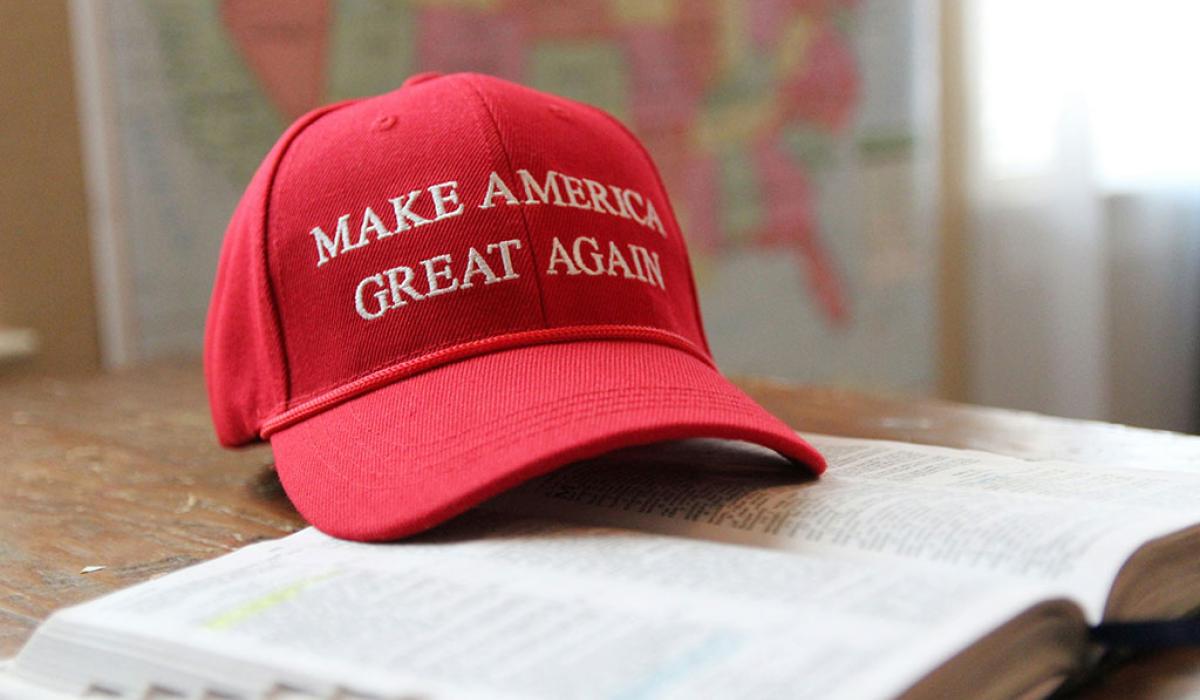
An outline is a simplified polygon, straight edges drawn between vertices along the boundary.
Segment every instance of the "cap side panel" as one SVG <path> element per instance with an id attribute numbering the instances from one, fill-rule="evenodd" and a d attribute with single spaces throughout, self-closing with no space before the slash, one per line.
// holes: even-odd
<path id="1" fill-rule="evenodd" d="M 507 170 L 506 174 L 510 182 L 516 180 L 516 175 L 511 158 L 505 145 L 496 121 L 495 111 L 484 94 L 474 81 L 474 77 L 470 74 L 462 74 L 455 77 L 465 83 L 472 94 L 477 98 L 487 124 L 484 130 L 490 132 L 494 137 L 503 162 Z M 535 270 L 541 269 L 538 256 L 530 234 L 530 225 L 523 206 L 519 211 L 524 232 L 524 236 Z M 543 327 L 549 327 L 545 298 L 540 276 L 534 275 Z"/>
<path id="2" fill-rule="evenodd" d="M 256 195 L 262 191 L 263 178 L 256 176 L 236 208 L 223 241 L 210 305 L 207 312 L 204 357 L 205 376 L 211 414 L 219 442 L 226 446 L 236 446 L 257 440 L 260 425 L 259 416 L 282 409 L 286 395 L 281 384 L 272 380 L 279 374 L 271 366 L 277 362 L 277 349 L 255 340 L 266 333 L 263 327 L 270 315 L 262 308 L 261 284 L 254 278 L 262 272 L 253 245 L 253 233 L 245 230 L 258 219 L 254 211 L 259 203 Z"/>
<path id="3" fill-rule="evenodd" d="M 258 168 L 237 205 L 225 233 L 206 322 L 204 361 L 210 408 L 219 441 L 229 447 L 257 440 L 262 420 L 286 407 L 290 387 L 284 336 L 280 323 L 267 255 L 267 206 L 274 178 L 283 154 L 292 140 L 320 115 L 339 105 L 331 105 L 305 115 L 287 129 Z"/>
<path id="4" fill-rule="evenodd" d="M 277 287 L 272 272 L 270 246 L 268 236 L 271 206 L 278 172 L 285 157 L 299 135 L 309 126 L 324 116 L 339 109 L 357 103 L 358 99 L 351 99 L 321 107 L 306 114 L 291 126 L 277 145 L 277 151 L 267 178 L 261 216 L 261 231 L 258 241 L 260 245 L 265 287 L 264 292 L 271 315 L 270 331 L 280 350 L 282 379 L 285 405 L 291 401 L 291 382 L 290 357 L 280 314 L 279 298 L 276 292 Z"/>

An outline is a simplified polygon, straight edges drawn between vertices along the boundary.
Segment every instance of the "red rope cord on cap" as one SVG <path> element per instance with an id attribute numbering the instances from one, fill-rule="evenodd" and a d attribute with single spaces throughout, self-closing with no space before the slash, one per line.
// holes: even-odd
<path id="1" fill-rule="evenodd" d="M 633 340 L 650 342 L 683 350 L 715 369 L 715 365 L 709 356 L 684 337 L 658 328 L 638 326 L 605 325 L 562 327 L 511 333 L 468 342 L 436 350 L 421 356 L 370 373 L 302 402 L 264 421 L 258 433 L 264 440 L 275 432 L 346 401 L 393 382 L 456 361 L 503 350 L 532 345 L 585 340 Z"/>

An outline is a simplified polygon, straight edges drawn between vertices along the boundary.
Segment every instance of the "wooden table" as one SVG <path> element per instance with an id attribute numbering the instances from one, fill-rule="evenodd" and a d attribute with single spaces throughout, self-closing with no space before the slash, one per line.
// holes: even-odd
<path id="1" fill-rule="evenodd" d="M 277 537 L 304 526 L 275 479 L 269 449 L 261 447 L 234 452 L 218 448 L 213 438 L 200 371 L 195 365 L 156 366 L 134 372 L 71 379 L 0 375 L 0 657 L 11 655 L 50 611 L 228 552 L 254 540 Z M 1101 464 L 1178 463 L 1200 466 L 1200 438 L 934 401 L 876 397 L 845 391 L 743 380 L 742 387 L 798 430 L 981 449 L 1019 456 L 1064 458 Z M 1200 696 L 1200 650 L 1187 650 L 1134 660 L 1085 691 L 1085 698 L 1168 697 Z M 85 575 L 81 569 L 97 566 L 105 568 Z"/>

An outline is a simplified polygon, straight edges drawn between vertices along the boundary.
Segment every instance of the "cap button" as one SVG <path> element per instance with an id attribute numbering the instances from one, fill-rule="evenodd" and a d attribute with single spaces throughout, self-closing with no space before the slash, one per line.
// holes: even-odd
<path id="1" fill-rule="evenodd" d="M 442 73 L 429 71 L 431 72 L 423 72 L 412 75 L 405 80 L 400 87 L 407 88 L 437 78 L 441 77 Z"/>

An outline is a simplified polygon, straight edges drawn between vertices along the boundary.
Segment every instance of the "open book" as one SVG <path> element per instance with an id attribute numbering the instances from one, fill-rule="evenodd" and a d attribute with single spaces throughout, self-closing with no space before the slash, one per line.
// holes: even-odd
<path id="1" fill-rule="evenodd" d="M 0 697 L 205 698 L 335 698 L 353 700 L 392 698 L 1041 697 L 1086 669 L 1095 656 L 1086 627 L 1101 621 L 1179 617 L 1200 606 L 1200 474 L 1023 461 L 982 453 L 858 439 L 811 437 L 830 460 L 827 476 L 809 481 L 766 450 L 714 441 L 694 441 L 623 451 L 537 479 L 430 533 L 395 544 L 362 544 L 333 540 L 311 529 L 257 545 L 54 614 L 0 673 Z"/>

